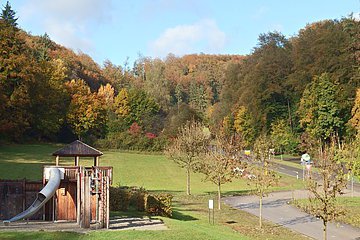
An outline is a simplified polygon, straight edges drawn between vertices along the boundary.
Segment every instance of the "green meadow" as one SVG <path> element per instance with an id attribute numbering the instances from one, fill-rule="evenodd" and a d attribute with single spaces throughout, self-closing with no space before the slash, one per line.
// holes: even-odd
<path id="1" fill-rule="evenodd" d="M 204 182 L 202 174 L 192 174 L 191 179 L 192 196 L 186 196 L 185 192 L 186 182 L 185 171 L 177 166 L 174 162 L 161 155 L 113 151 L 103 151 L 105 155 L 100 158 L 100 166 L 113 166 L 113 185 L 141 186 L 152 192 L 167 192 L 174 195 L 174 216 L 170 218 L 161 218 L 170 229 L 163 231 L 92 231 L 86 234 L 51 232 L 0 232 L 0 239 L 106 239 L 110 238 L 115 239 L 246 239 L 305 239 L 301 235 L 267 222 L 262 230 L 257 229 L 257 218 L 247 213 L 228 207 L 224 205 L 221 211 L 215 211 L 215 225 L 208 224 L 208 216 L 207 203 L 208 199 L 213 197 L 216 192 L 216 186 L 208 182 Z M 63 146 L 54 144 L 39 144 L 35 145 L 5 145 L 0 147 L 0 179 L 24 179 L 39 180 L 42 176 L 42 166 L 51 165 L 56 161 L 50 154 Z M 238 179 L 223 186 L 223 195 L 249 194 L 251 188 L 244 179 Z M 292 188 L 302 188 L 302 182 L 290 177 L 282 176 L 279 186 L 272 190 L 288 190 Z M 60 165 L 73 165 L 73 158 L 60 158 Z M 112 215 L 125 216 L 137 215 L 140 213 L 124 212 L 113 212 Z M 92 159 L 80 159 L 80 165 L 92 166 Z"/>

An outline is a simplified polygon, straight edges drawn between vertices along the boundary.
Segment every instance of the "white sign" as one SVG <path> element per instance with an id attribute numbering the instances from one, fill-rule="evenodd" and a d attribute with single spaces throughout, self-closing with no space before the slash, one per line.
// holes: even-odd
<path id="1" fill-rule="evenodd" d="M 209 200 L 209 209 L 213 209 L 214 207 L 214 201 L 213 200 Z"/>
<path id="2" fill-rule="evenodd" d="M 311 159 L 309 154 L 306 153 L 302 155 L 301 158 L 301 162 L 307 161 L 305 162 L 310 161 L 310 159 Z"/>

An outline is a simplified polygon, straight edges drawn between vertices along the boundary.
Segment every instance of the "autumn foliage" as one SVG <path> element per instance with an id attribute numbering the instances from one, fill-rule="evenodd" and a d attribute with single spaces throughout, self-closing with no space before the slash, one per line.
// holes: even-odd
<path id="1" fill-rule="evenodd" d="M 358 21 L 350 16 L 339 20 L 326 20 L 307 25 L 290 39 L 277 31 L 259 35 L 258 43 L 248 56 L 195 54 L 177 56 L 170 54 L 164 59 L 155 59 L 140 56 L 131 67 L 127 64 L 120 66 L 107 60 L 101 65 L 97 63 L 87 54 L 70 50 L 52 41 L 48 35 L 34 36 L 19 28 L 16 22 L 18 18 L 9 4 L 3 11 L 0 21 L 0 92 L 0 136 L 2 141 L 48 140 L 68 142 L 77 138 L 95 142 L 105 147 L 112 147 L 161 150 L 169 139 L 176 137 L 179 128 L 187 121 L 196 120 L 211 128 L 223 125 L 226 131 L 241 137 L 245 147 L 252 147 L 256 138 L 262 133 L 271 133 L 278 122 L 285 123 L 287 132 L 282 132 L 280 136 L 308 136 L 305 141 L 318 137 L 326 141 L 334 134 L 340 139 L 351 136 L 351 124 L 357 129 L 356 110 L 353 106 L 356 91 L 359 87 Z M 135 122 L 142 129 L 135 139 L 130 129 Z M 296 146 L 281 143 L 281 149 L 296 151 Z M 292 139 L 292 143 L 300 142 Z"/>

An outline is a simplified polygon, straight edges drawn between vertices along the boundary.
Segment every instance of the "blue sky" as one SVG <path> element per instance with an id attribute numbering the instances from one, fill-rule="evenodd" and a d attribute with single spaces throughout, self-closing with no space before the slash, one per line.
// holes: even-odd
<path id="1" fill-rule="evenodd" d="M 258 34 L 276 30 L 289 37 L 297 34 L 298 30 L 305 27 L 307 23 L 327 19 L 339 19 L 353 12 L 359 19 L 360 5 L 360 0 L 304 0 L 300 1 L 284 0 L 221 0 L 130 0 L 126 1 L 118 0 L 9 0 L 19 18 L 18 23 L 21 28 L 35 35 L 40 35 L 47 32 L 53 41 L 77 51 L 81 51 L 89 55 L 101 65 L 106 58 L 115 64 L 123 65 L 128 56 L 130 65 L 139 55 L 164 58 L 170 52 L 178 56 L 193 53 L 226 54 L 248 54 L 256 46 Z M 2 6 L 6 0 L 0 0 Z"/>

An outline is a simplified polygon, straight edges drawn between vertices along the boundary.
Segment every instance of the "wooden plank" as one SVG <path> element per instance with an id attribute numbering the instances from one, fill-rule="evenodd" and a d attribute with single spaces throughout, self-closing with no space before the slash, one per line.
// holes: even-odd
<path id="1" fill-rule="evenodd" d="M 81 169 L 80 167 L 77 175 L 77 222 L 80 226 L 81 220 L 81 189 L 80 191 L 81 187 Z"/>
<path id="2" fill-rule="evenodd" d="M 105 205 L 106 211 L 106 229 L 109 229 L 109 178 L 110 180 L 109 176 L 106 176 L 106 207 Z"/>
<path id="3" fill-rule="evenodd" d="M 68 190 L 67 194 L 68 200 L 68 220 L 76 220 L 76 187 L 76 183 L 70 182 L 68 184 Z"/>
<path id="4" fill-rule="evenodd" d="M 89 176 L 87 176 L 85 177 L 84 194 L 84 207 L 85 205 L 84 214 L 84 228 L 90 228 L 90 221 L 91 213 L 90 215 L 91 210 L 90 201 L 90 187 Z"/>

